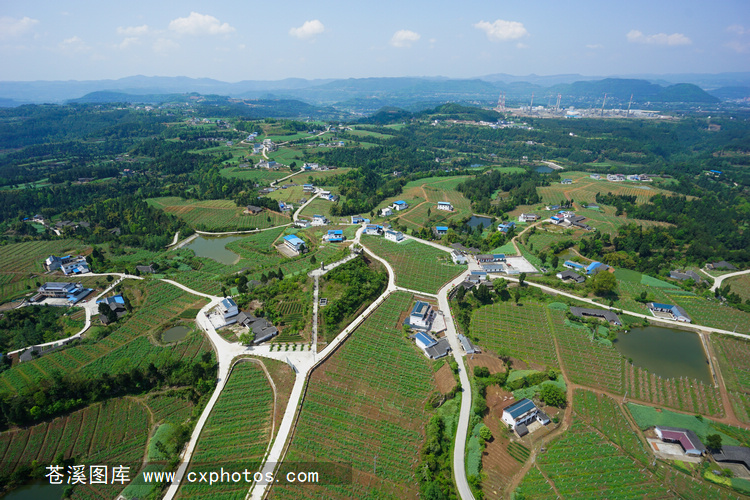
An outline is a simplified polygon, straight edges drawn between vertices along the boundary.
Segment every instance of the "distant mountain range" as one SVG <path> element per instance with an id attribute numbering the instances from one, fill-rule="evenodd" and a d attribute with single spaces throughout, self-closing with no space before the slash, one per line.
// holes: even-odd
<path id="1" fill-rule="evenodd" d="M 273 81 L 245 81 L 230 83 L 206 78 L 133 76 L 116 80 L 68 81 L 0 82 L 0 106 L 11 106 L 26 103 L 59 103 L 71 100 L 78 102 L 105 102 L 108 98 L 122 102 L 162 102 L 177 99 L 174 94 L 198 93 L 204 95 L 219 95 L 245 99 L 295 99 L 317 106 L 331 106 L 357 113 L 370 113 L 386 105 L 415 110 L 448 101 L 486 104 L 496 102 L 501 92 L 505 94 L 507 105 L 529 104 L 532 93 L 536 104 L 554 103 L 560 93 L 562 106 L 600 105 L 606 92 L 608 105 L 627 104 L 632 93 L 635 106 L 650 103 L 666 103 L 711 104 L 723 100 L 750 98 L 750 73 L 726 73 L 713 75 L 688 74 L 682 75 L 641 75 L 637 78 L 608 78 L 584 76 L 575 74 L 546 76 L 531 75 L 523 76 L 496 74 L 470 79 L 454 79 L 442 77 L 414 77 L 305 80 L 296 78 Z"/>

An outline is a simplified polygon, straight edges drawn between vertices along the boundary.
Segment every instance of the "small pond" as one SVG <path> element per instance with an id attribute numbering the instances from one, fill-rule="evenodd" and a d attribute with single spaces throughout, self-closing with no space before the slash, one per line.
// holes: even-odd
<path id="1" fill-rule="evenodd" d="M 242 236 L 237 236 L 215 237 L 207 238 L 199 236 L 185 247 L 194 251 L 196 256 L 210 258 L 224 265 L 231 265 L 235 264 L 240 260 L 240 256 L 225 248 L 227 244 L 243 238 Z"/>
<path id="2" fill-rule="evenodd" d="M 176 342 L 181 340 L 185 338 L 188 333 L 189 333 L 190 329 L 184 326 L 175 326 L 170 328 L 162 333 L 162 340 L 165 342 Z"/>
<path id="3" fill-rule="evenodd" d="M 539 173 L 550 173 L 554 171 L 554 169 L 548 166 L 539 166 L 535 168 L 535 171 Z"/>
<path id="4" fill-rule="evenodd" d="M 490 227 L 492 223 L 492 219 L 487 217 L 476 216 L 472 216 L 467 223 L 467 224 L 472 230 L 480 225 L 483 225 L 485 229 Z"/>
<path id="5" fill-rule="evenodd" d="M 57 485 L 49 484 L 48 480 L 37 480 L 30 484 L 15 489 L 2 498 L 9 500 L 59 500 L 63 498 L 63 492 L 65 485 Z"/>
<path id="6" fill-rule="evenodd" d="M 620 333 L 614 344 L 615 348 L 626 358 L 632 358 L 633 364 L 657 375 L 663 378 L 673 378 L 686 377 L 698 380 L 708 384 L 713 384 L 708 363 L 704 349 L 698 334 L 665 327 L 649 326 L 634 328 L 627 333 Z"/>

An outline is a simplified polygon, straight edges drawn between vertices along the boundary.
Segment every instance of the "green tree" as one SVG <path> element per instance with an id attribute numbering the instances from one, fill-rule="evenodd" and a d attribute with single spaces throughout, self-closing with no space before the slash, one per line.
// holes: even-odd
<path id="1" fill-rule="evenodd" d="M 519 277 L 519 286 L 524 286 L 525 282 L 527 276 L 525 272 L 522 272 Z"/>
<path id="2" fill-rule="evenodd" d="M 551 262 L 552 270 L 557 269 L 559 262 L 559 258 L 557 255 L 553 255 Z"/>
<path id="3" fill-rule="evenodd" d="M 596 295 L 602 296 L 611 294 L 616 291 L 617 283 L 614 273 L 603 271 L 593 275 L 595 276 L 587 281 L 587 288 Z"/>
<path id="4" fill-rule="evenodd" d="M 706 446 L 712 453 L 716 453 L 722 451 L 722 439 L 721 435 L 717 434 L 710 434 L 706 436 Z"/>
<path id="5" fill-rule="evenodd" d="M 520 296 L 520 291 L 517 289 L 515 289 L 513 296 L 515 304 L 518 305 L 521 295 Z"/>
<path id="6" fill-rule="evenodd" d="M 239 342 L 244 345 L 250 345 L 254 342 L 255 338 L 255 334 L 251 331 L 250 332 L 246 332 L 241 334 L 239 337 Z"/>
<path id="7" fill-rule="evenodd" d="M 550 383 L 547 383 L 542 385 L 540 393 L 540 397 L 546 404 L 560 408 L 566 407 L 567 402 L 565 391 L 557 386 Z"/>
<path id="8" fill-rule="evenodd" d="M 486 441 L 490 441 L 491 440 L 493 436 L 491 430 L 485 425 L 480 429 L 479 436 Z"/>

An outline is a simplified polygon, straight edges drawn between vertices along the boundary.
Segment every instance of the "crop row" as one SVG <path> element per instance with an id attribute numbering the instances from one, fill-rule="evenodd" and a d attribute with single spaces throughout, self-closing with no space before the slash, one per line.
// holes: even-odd
<path id="1" fill-rule="evenodd" d="M 329 498 L 357 497 L 358 488 L 365 486 L 401 497 L 414 495 L 414 474 L 423 437 L 423 428 L 428 418 L 423 404 L 434 389 L 432 370 L 425 359 L 403 335 L 397 323 L 400 315 L 409 308 L 412 299 L 409 294 L 398 292 L 391 295 L 352 335 L 325 364 L 313 373 L 301 412 L 299 422 L 286 459 L 294 461 L 328 461 L 353 463 L 354 473 L 353 484 L 342 487 L 326 487 L 324 497 Z M 290 490 L 275 486 L 273 494 L 283 498 L 289 497 Z"/>
<path id="2" fill-rule="evenodd" d="M 639 464 L 606 441 L 580 421 L 575 420 L 569 431 L 551 445 L 545 453 L 538 458 L 538 465 L 551 481 L 562 496 L 568 498 L 598 497 L 606 493 L 606 498 L 635 498 L 639 497 L 658 498 L 669 498 L 668 490 Z"/>
<path id="3" fill-rule="evenodd" d="M 525 304 L 522 308 L 516 306 L 509 302 L 501 302 L 496 304 L 478 309 L 472 314 L 471 331 L 479 340 L 481 344 L 493 350 L 506 349 L 513 355 L 521 359 L 534 361 L 551 367 L 558 366 L 558 361 L 551 332 L 551 328 L 547 315 L 545 306 L 532 303 Z"/>
<path id="4" fill-rule="evenodd" d="M 605 395 L 596 394 L 593 392 L 576 389 L 574 393 L 574 407 L 577 414 L 586 420 L 605 435 L 613 442 L 639 461 L 644 464 L 648 464 L 649 456 L 640 440 L 633 429 L 629 425 L 624 413 L 614 400 Z"/>
<path id="5" fill-rule="evenodd" d="M 224 389 L 211 413 L 201 434 L 192 458 L 192 468 L 210 465 L 214 470 L 223 465 L 229 469 L 232 463 L 247 463 L 258 462 L 262 459 L 271 435 L 274 398 L 272 390 L 263 371 L 256 363 L 242 362 L 235 366 Z M 185 484 L 179 491 L 178 498 L 190 498 L 210 493 L 213 498 L 224 495 L 235 495 L 240 499 L 249 487 L 243 483 L 238 484 L 210 485 Z"/>
<path id="6" fill-rule="evenodd" d="M 399 243 L 392 242 L 380 237 L 363 237 L 363 243 L 377 255 L 385 259 L 393 266 L 396 277 L 396 284 L 410 289 L 422 291 L 434 294 L 447 282 L 465 270 L 465 266 L 460 266 L 449 263 L 449 254 L 433 247 L 410 240 Z"/>

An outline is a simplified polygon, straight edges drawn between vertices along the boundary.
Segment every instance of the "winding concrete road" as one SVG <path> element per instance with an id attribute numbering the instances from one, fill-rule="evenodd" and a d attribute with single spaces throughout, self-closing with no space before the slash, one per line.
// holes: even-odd
<path id="1" fill-rule="evenodd" d="M 709 289 L 714 292 L 721 287 L 722 283 L 725 279 L 746 274 L 750 273 L 750 269 L 742 271 L 739 271 L 722 275 L 717 277 L 711 275 L 702 269 L 701 270 L 702 273 L 714 280 L 714 285 Z"/>

